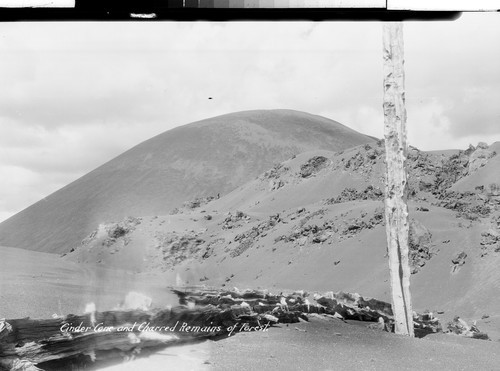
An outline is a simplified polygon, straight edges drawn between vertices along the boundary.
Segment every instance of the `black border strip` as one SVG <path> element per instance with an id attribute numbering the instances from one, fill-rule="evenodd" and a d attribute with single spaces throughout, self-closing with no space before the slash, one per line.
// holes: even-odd
<path id="1" fill-rule="evenodd" d="M 284 9 L 212 8 L 169 8 L 145 1 L 141 4 L 133 3 L 116 4 L 112 1 L 93 2 L 89 0 L 85 2 L 80 1 L 75 8 L 0 8 L 0 21 L 276 21 L 430 21 L 453 21 L 460 17 L 461 12 L 453 11 L 408 11 L 400 10 L 394 11 L 377 8 L 370 9 L 348 8 L 288 8 Z M 142 14 L 149 15 L 149 18 L 138 18 L 131 14 Z"/>

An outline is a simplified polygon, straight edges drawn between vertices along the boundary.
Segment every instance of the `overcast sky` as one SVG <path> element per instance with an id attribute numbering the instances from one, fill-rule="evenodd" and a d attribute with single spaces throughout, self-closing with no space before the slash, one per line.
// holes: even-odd
<path id="1" fill-rule="evenodd" d="M 158 22 L 116 23 L 20 23 L 0 23 L 0 222 L 142 141 L 179 125 L 230 112 L 253 109 L 291 108 L 329 117 L 363 133 L 383 137 L 382 92 L 382 25 L 378 23 L 289 22 L 179 23 Z M 500 13 L 470 13 L 453 22 L 406 23 L 404 31 L 408 122 L 410 144 L 424 150 L 466 147 L 479 141 L 492 142 L 500 140 Z"/>

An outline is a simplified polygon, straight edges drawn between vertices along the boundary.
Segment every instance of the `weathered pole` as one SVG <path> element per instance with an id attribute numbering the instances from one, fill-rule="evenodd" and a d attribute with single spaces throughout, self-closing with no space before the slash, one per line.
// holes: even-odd
<path id="1" fill-rule="evenodd" d="M 385 214 L 392 300 L 395 324 L 395 333 L 414 337 L 413 316 L 410 291 L 409 240 L 408 208 L 406 203 L 407 191 L 407 176 L 405 166 L 407 151 L 407 142 L 404 73 L 404 57 L 403 26 L 401 22 L 391 22 L 383 25 L 383 42 L 384 102 L 383 102 L 385 129 L 384 133 L 386 154 L 386 181 Z"/>

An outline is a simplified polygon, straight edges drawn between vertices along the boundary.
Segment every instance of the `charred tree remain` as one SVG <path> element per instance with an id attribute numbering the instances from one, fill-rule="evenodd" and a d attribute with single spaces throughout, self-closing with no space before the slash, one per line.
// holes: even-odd
<path id="1" fill-rule="evenodd" d="M 386 160 L 386 185 L 385 212 L 392 300 L 396 333 L 414 337 L 413 315 L 410 291 L 409 240 L 409 226 L 407 200 L 407 176 L 405 165 L 408 149 L 406 123 L 404 76 L 404 48 L 402 23 L 391 22 L 383 25 L 383 46 L 384 98 L 383 107 L 384 111 Z"/>

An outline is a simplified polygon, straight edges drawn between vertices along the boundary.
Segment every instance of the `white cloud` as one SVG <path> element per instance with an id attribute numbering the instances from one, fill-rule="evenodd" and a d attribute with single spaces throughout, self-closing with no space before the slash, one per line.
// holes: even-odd
<path id="1" fill-rule="evenodd" d="M 444 114 L 445 108 L 438 99 L 430 99 L 417 105 L 409 105 L 407 109 L 407 116 L 408 140 L 409 144 L 420 149 L 432 150 L 439 149 L 446 149 L 451 148 L 445 145 L 451 141 L 450 128 L 450 122 Z"/>
<path id="2" fill-rule="evenodd" d="M 20 167 L 1 164 L 0 167 L 0 178 L 2 181 L 0 203 L 0 213 L 4 216 L 10 216 L 19 210 L 20 205 L 28 206 L 28 205 L 37 201 L 45 196 L 43 182 L 43 177 L 39 174 L 33 171 Z"/>
<path id="3" fill-rule="evenodd" d="M 378 137 L 383 137 L 382 94 L 382 50 L 381 24 L 374 22 L 361 23 L 343 22 L 240 22 L 226 23 L 132 22 L 96 23 L 81 22 L 77 23 L 0 23 L 0 79 L 2 83 L 0 96 L 0 176 L 10 180 L 0 185 L 0 217 L 11 215 L 112 158 L 141 141 L 179 125 L 230 112 L 252 109 L 289 108 L 323 115 L 364 133 Z M 497 15 L 464 15 L 459 21 L 430 23 L 410 22 L 405 25 L 405 42 L 409 139 L 411 144 L 423 149 L 466 147 L 469 142 L 500 140 L 497 105 L 500 98 L 499 48 L 494 47 L 500 38 L 500 23 Z"/>

